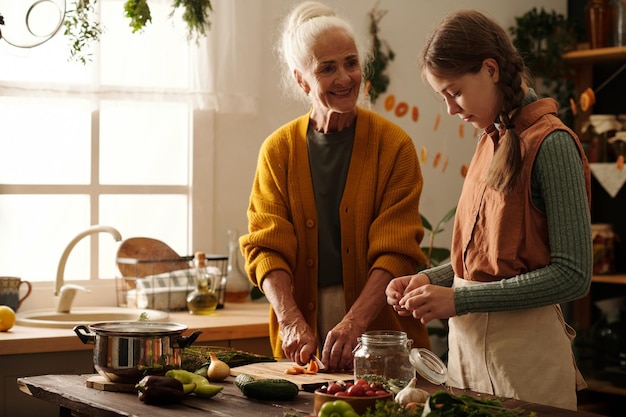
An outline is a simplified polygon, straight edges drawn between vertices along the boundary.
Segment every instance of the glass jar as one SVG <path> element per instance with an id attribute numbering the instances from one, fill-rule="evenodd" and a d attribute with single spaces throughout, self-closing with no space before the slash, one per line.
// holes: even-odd
<path id="1" fill-rule="evenodd" d="M 593 247 L 593 274 L 611 274 L 615 272 L 614 264 L 614 241 L 615 237 L 612 226 L 609 224 L 591 224 Z"/>
<path id="2" fill-rule="evenodd" d="M 617 47 L 622 46 L 626 46 L 626 0 L 611 0 L 612 31 L 612 45 Z"/>
<path id="3" fill-rule="evenodd" d="M 241 251 L 238 240 L 239 236 L 237 230 L 233 229 L 227 230 L 228 238 L 228 261 L 226 277 L 226 281 L 225 302 L 232 303 L 242 303 L 247 300 L 251 289 L 251 283 L 246 275 L 241 270 L 239 264 L 239 255 Z"/>
<path id="4" fill-rule="evenodd" d="M 611 27 L 611 9 L 608 0 L 589 0 L 585 6 L 584 10 L 586 27 L 589 43 L 591 49 L 608 47 L 610 43 Z"/>
<path id="5" fill-rule="evenodd" d="M 386 381 L 395 380 L 404 385 L 410 381 L 415 375 L 415 370 L 410 360 L 410 355 L 412 340 L 407 338 L 407 333 L 400 331 L 383 330 L 381 331 L 370 331 L 362 334 L 358 341 L 359 342 L 354 352 L 354 376 L 355 380 L 361 378 L 370 378 L 374 376 L 380 377 Z"/>

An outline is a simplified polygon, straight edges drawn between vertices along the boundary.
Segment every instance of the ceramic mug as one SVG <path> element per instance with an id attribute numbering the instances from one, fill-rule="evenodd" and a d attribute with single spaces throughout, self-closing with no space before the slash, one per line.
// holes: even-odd
<path id="1" fill-rule="evenodd" d="M 2 276 L 0 279 L 0 305 L 5 305 L 10 307 L 16 312 L 22 303 L 30 294 L 32 290 L 32 286 L 30 282 L 22 280 L 18 277 L 10 277 Z M 25 285 L 27 289 L 25 295 L 20 298 L 20 286 Z"/>

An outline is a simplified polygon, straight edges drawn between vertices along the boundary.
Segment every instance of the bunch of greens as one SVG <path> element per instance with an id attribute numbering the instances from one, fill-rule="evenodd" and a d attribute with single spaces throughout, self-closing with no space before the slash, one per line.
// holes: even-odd
<path id="1" fill-rule="evenodd" d="M 70 55 L 69 59 L 84 64 L 91 59 L 92 54 L 86 51 L 87 46 L 93 41 L 98 41 L 103 30 L 96 16 L 97 12 L 95 5 L 98 0 L 74 0 L 65 13 L 64 28 L 65 26 L 64 35 L 68 37 L 70 41 Z"/>
<path id="2" fill-rule="evenodd" d="M 218 359 L 226 363 L 230 368 L 261 362 L 276 362 L 275 357 L 246 352 L 226 347 L 212 346 L 191 346 L 183 349 L 182 355 L 181 368 L 193 372 L 210 363 L 210 353 L 214 353 Z"/>
<path id="3" fill-rule="evenodd" d="M 147 3 L 147 0 L 127 0 L 124 6 L 125 13 L 125 17 L 129 18 L 130 20 L 129 26 L 133 29 L 132 32 L 134 33 L 143 29 L 147 23 L 152 21 L 150 9 Z"/>

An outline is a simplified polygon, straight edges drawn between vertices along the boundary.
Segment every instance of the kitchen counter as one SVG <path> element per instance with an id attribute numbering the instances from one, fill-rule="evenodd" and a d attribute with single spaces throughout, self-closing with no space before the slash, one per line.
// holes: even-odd
<path id="1" fill-rule="evenodd" d="M 206 316 L 195 316 L 185 312 L 170 312 L 168 321 L 188 325 L 188 330 L 183 334 L 186 335 L 198 330 L 202 331 L 194 344 L 206 344 L 217 341 L 227 341 L 245 339 L 269 338 L 269 304 L 265 302 L 247 302 L 238 304 L 233 303 L 227 304 L 224 309 L 217 310 L 214 315 Z M 83 343 L 72 329 L 47 328 L 22 326 L 16 325 L 7 332 L 0 332 L 0 355 L 15 355 L 35 353 L 63 352 L 93 350 L 93 345 L 87 345 Z"/>
<path id="2" fill-rule="evenodd" d="M 223 383 L 224 389 L 211 400 L 188 395 L 180 404 L 159 407 L 144 404 L 139 401 L 136 394 L 130 393 L 100 391 L 86 386 L 86 381 L 92 375 L 43 375 L 35 377 L 19 378 L 17 382 L 21 391 L 47 402 L 52 403 L 59 407 L 61 416 L 87 417 L 120 417 L 124 416 L 145 417 L 169 417 L 177 415 L 189 417 L 213 415 L 225 417 L 253 416 L 274 417 L 282 417 L 288 412 L 301 417 L 313 414 L 313 394 L 301 391 L 295 399 L 290 401 L 257 401 L 247 399 L 233 384 L 234 379 L 230 377 Z M 507 407 L 520 407 L 527 411 L 535 411 L 539 417 L 598 417 L 598 415 L 586 412 L 578 412 L 513 400 L 507 400 L 502 404 Z M 432 393 L 441 388 L 420 379 L 419 387 Z M 474 396 L 481 395 L 467 391 L 455 390 L 456 395 L 463 393 Z"/>

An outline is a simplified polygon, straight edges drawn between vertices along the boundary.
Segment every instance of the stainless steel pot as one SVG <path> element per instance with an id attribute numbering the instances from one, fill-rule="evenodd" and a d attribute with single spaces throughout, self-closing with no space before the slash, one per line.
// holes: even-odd
<path id="1" fill-rule="evenodd" d="M 188 329 L 186 325 L 174 323 L 154 322 L 101 322 L 87 326 L 81 325 L 75 326 L 73 330 L 84 344 L 94 344 L 94 367 L 97 372 L 112 382 L 127 383 L 136 383 L 144 376 L 148 374 L 164 374 L 167 370 L 180 368 L 183 348 L 191 345 L 197 338 L 201 332 L 197 331 L 188 336 L 182 336 L 182 332 Z"/>

